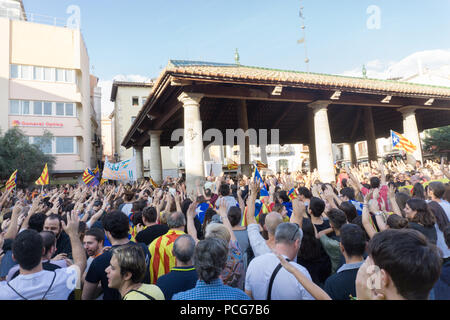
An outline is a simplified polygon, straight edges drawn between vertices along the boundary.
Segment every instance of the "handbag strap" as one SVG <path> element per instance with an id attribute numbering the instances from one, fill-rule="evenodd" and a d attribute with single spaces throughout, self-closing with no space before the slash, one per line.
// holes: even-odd
<path id="1" fill-rule="evenodd" d="M 273 284 L 274 281 L 276 276 L 281 269 L 283 264 L 279 263 L 273 272 L 269 282 L 268 292 L 267 296 L 267 300 L 271 300 L 271 296 Z M 291 262 L 289 261 L 291 260 L 287 259 L 288 262 Z"/>
<path id="2" fill-rule="evenodd" d="M 127 294 L 127 295 L 132 292 L 136 292 L 146 297 L 147 299 L 152 300 L 156 300 L 155 298 L 145 293 L 138 290 L 130 290 Z"/>

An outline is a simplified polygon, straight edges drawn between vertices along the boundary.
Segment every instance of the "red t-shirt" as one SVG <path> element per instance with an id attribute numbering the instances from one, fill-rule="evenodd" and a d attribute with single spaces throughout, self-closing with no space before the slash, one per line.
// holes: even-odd
<path id="1" fill-rule="evenodd" d="M 386 210 L 389 211 L 391 211 L 390 210 L 387 198 L 388 193 L 388 189 L 389 190 L 387 185 L 382 185 L 384 186 L 381 186 L 379 194 L 380 194 L 380 197 L 378 199 L 378 203 L 381 209 L 382 203 L 381 199 L 383 199 L 386 206 Z M 369 193 L 369 189 L 362 187 L 361 190 L 364 196 L 368 194 Z"/>

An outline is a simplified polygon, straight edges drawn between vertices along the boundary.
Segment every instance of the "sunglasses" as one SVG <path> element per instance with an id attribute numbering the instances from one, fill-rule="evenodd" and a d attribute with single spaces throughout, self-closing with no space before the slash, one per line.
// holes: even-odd
<path id="1" fill-rule="evenodd" d="M 294 241 L 296 235 L 299 231 L 300 228 L 299 228 L 298 224 L 294 224 L 297 226 L 296 230 L 293 235 L 291 239 L 289 240 Z"/>

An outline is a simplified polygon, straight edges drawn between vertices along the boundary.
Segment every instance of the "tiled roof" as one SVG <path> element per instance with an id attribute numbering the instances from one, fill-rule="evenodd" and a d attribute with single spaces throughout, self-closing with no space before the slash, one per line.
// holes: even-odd
<path id="1" fill-rule="evenodd" d="M 270 83 L 276 85 L 281 85 L 297 87 L 306 87 L 310 88 L 319 87 L 330 87 L 330 89 L 355 90 L 379 92 L 396 94 L 421 95 L 431 95 L 435 97 L 450 98 L 450 87 L 443 87 L 417 84 L 388 80 L 371 79 L 325 74 L 311 73 L 296 71 L 291 71 L 245 66 L 233 64 L 226 64 L 195 61 L 189 61 L 171 60 L 163 74 L 167 72 L 176 75 L 198 78 L 241 82 Z"/>

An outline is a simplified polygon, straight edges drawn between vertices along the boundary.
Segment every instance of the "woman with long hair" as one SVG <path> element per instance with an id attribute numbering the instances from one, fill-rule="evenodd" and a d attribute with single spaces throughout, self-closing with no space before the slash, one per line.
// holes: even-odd
<path id="1" fill-rule="evenodd" d="M 314 227 L 310 219 L 304 219 L 302 225 L 303 236 L 297 259 L 297 263 L 298 263 L 306 268 L 310 274 L 313 281 L 315 283 L 321 287 L 323 287 L 325 280 L 331 275 L 331 262 L 329 257 L 323 248 L 321 242 L 315 236 Z"/>
<path id="2" fill-rule="evenodd" d="M 441 250 L 443 254 L 444 259 L 450 257 L 450 250 L 447 246 L 444 236 L 444 232 L 446 228 L 450 224 L 447 216 L 444 210 L 440 204 L 435 201 L 432 201 L 427 204 L 430 208 L 436 219 L 435 227 L 437 234 L 437 245 Z"/>
<path id="3" fill-rule="evenodd" d="M 412 190 L 412 198 L 415 199 L 419 199 L 424 200 L 426 199 L 425 194 L 425 190 L 422 184 L 418 182 L 419 183 L 415 183 Z"/>
<path id="4" fill-rule="evenodd" d="M 409 221 L 409 228 L 415 229 L 425 235 L 432 243 L 436 244 L 437 240 L 437 234 L 436 230 L 434 226 L 436 222 L 436 218 L 428 206 L 427 202 L 425 200 L 417 199 L 411 199 L 407 201 L 404 212 L 405 210 L 406 217 Z"/>

